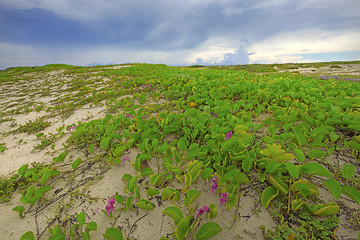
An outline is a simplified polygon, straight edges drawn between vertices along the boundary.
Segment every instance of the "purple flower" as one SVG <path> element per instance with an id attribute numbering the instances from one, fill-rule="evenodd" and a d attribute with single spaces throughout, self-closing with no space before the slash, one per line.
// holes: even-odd
<path id="1" fill-rule="evenodd" d="M 106 204 L 106 210 L 108 216 L 112 210 L 113 212 L 115 209 L 113 205 L 108 204 L 107 206 Z"/>
<path id="2" fill-rule="evenodd" d="M 233 134 L 234 133 L 230 131 L 230 133 L 229 131 L 226 135 L 225 133 L 225 140 L 226 140 L 230 139 Z"/>
<path id="3" fill-rule="evenodd" d="M 215 175 L 214 177 L 211 181 L 211 194 L 217 193 L 216 192 L 216 190 L 218 186 L 218 179 Z"/>
<path id="4" fill-rule="evenodd" d="M 131 114 L 127 114 L 124 116 L 130 118 L 128 119 L 133 119 L 133 116 Z"/>
<path id="5" fill-rule="evenodd" d="M 226 192 L 221 194 L 222 196 L 220 200 L 220 206 L 225 205 L 228 200 L 228 195 L 230 194 Z"/>
<path id="6" fill-rule="evenodd" d="M 130 159 L 129 155 L 127 155 L 122 159 L 121 164 L 122 165 L 127 161 L 131 160 Z"/>
<path id="7" fill-rule="evenodd" d="M 73 126 L 68 127 L 68 131 L 73 130 L 75 130 L 77 126 L 75 125 L 71 125 Z"/>
<path id="8" fill-rule="evenodd" d="M 113 211 L 115 210 L 114 206 L 115 202 L 116 202 L 114 198 L 112 198 L 108 200 L 108 204 L 106 206 L 106 210 L 108 216 L 112 210 Z"/>
<path id="9" fill-rule="evenodd" d="M 199 209 L 197 214 L 196 217 L 197 218 L 198 218 L 204 213 L 209 213 L 210 210 L 208 206 L 203 206 L 203 208 Z"/>
<path id="10" fill-rule="evenodd" d="M 143 117 L 142 115 L 142 119 L 148 119 L 150 117 L 148 115 L 144 115 Z"/>
<path id="11" fill-rule="evenodd" d="M 108 200 L 108 204 L 110 205 L 114 205 L 116 201 L 114 200 L 116 199 L 112 198 Z"/>

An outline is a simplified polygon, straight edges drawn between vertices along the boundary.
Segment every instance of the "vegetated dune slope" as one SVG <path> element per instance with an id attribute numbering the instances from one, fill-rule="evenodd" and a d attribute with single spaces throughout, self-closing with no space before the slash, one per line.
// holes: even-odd
<path id="1" fill-rule="evenodd" d="M 357 239 L 360 228 L 360 174 L 359 170 L 360 134 L 360 82 L 359 62 L 338 62 L 333 63 L 226 66 L 169 67 L 164 65 L 139 64 L 89 67 L 62 65 L 11 68 L 0 72 L 0 172 L 1 176 L 0 195 L 0 223 L 4 239 L 19 239 L 22 235 L 28 239 L 49 239 L 52 235 L 61 238 L 121 239 L 120 235 L 127 239 Z M 336 76 L 325 80 L 319 79 L 319 75 Z"/>

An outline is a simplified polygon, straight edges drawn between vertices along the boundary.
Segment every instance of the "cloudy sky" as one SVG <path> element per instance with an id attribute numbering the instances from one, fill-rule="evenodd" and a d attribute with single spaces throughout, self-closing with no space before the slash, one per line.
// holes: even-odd
<path id="1" fill-rule="evenodd" d="M 162 63 L 170 65 L 207 64 L 233 64 L 301 62 L 345 60 L 360 60 L 360 0 L 181 0 L 34 0 L 0 0 L 0 69 L 15 66 L 60 63 L 80 65 L 138 62 L 155 63 Z"/>

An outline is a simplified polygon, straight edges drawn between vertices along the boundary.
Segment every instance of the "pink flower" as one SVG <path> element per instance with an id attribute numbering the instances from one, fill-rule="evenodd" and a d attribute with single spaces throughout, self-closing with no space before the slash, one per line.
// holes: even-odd
<path id="1" fill-rule="evenodd" d="M 220 200 L 220 206 L 225 205 L 228 200 L 228 195 L 230 194 L 226 192 L 221 194 L 222 196 Z"/>
<path id="2" fill-rule="evenodd" d="M 113 205 L 106 205 L 106 210 L 108 216 L 112 210 L 113 212 L 115 209 Z"/>
<path id="3" fill-rule="evenodd" d="M 129 155 L 128 155 L 124 156 L 124 157 L 121 162 L 121 164 L 122 166 L 125 162 L 130 160 L 130 159 Z"/>
<path id="4" fill-rule="evenodd" d="M 114 205 L 116 201 L 114 200 L 116 199 L 112 198 L 108 200 L 108 204 L 110 205 Z"/>
<path id="5" fill-rule="evenodd" d="M 68 131 L 73 130 L 75 130 L 77 126 L 75 125 L 68 127 Z"/>
<path id="6" fill-rule="evenodd" d="M 230 133 L 229 131 L 226 135 L 225 133 L 225 140 L 226 140 L 230 139 L 233 134 L 234 133 L 230 131 Z"/>
<path id="7" fill-rule="evenodd" d="M 143 117 L 142 115 L 142 119 L 148 119 L 150 117 L 148 115 L 144 115 Z"/>
<path id="8" fill-rule="evenodd" d="M 133 116 L 131 114 L 127 114 L 124 116 L 130 118 L 128 119 L 133 119 Z"/>
<path id="9" fill-rule="evenodd" d="M 209 213 L 210 210 L 208 206 L 203 206 L 203 208 L 199 209 L 197 214 L 196 217 L 197 218 L 198 218 L 204 213 Z"/>
<path id="10" fill-rule="evenodd" d="M 218 186 L 218 179 L 215 175 L 214 177 L 211 181 L 211 194 L 217 193 L 216 192 L 216 190 Z"/>
<path id="11" fill-rule="evenodd" d="M 114 206 L 115 202 L 116 202 L 114 198 L 110 198 L 108 201 L 108 205 L 107 203 L 106 208 L 107 215 L 109 215 L 111 211 L 114 211 L 115 210 Z"/>

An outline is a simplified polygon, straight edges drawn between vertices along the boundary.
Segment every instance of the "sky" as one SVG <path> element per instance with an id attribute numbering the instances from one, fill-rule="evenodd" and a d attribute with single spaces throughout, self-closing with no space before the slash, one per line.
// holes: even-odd
<path id="1" fill-rule="evenodd" d="M 220 65 L 266 63 L 276 63 L 360 60 L 360 0 L 181 0 L 61 0 L 0 0 L 0 69 L 17 66 L 36 66 L 57 63 L 86 66 L 101 64 L 138 63 L 158 63 L 170 65 L 216 64 Z"/>

